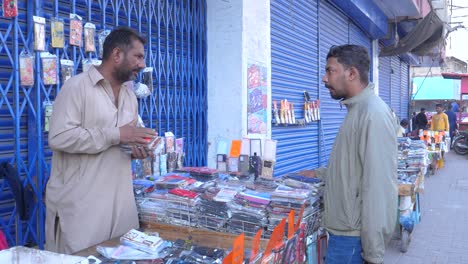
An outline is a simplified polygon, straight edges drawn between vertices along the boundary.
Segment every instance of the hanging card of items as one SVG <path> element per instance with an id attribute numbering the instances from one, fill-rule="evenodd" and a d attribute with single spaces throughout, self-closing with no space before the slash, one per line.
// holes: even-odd
<path id="1" fill-rule="evenodd" d="M 12 18 L 17 16 L 18 14 L 18 7 L 17 0 L 3 0 L 3 4 L 2 6 L 3 10 L 3 14 L 5 18 Z"/>
<path id="2" fill-rule="evenodd" d="M 69 79 L 73 76 L 74 76 L 74 62 L 71 60 L 60 59 L 61 73 L 61 79 L 63 83 Z"/>
<path id="3" fill-rule="evenodd" d="M 36 16 L 33 16 L 34 26 L 34 50 L 37 51 L 45 51 L 45 18 Z"/>
<path id="4" fill-rule="evenodd" d="M 277 141 L 275 140 L 271 140 L 267 139 L 265 142 L 265 149 L 262 162 L 262 178 L 271 179 L 273 179 L 273 171 L 276 159 L 276 153 Z"/>
<path id="5" fill-rule="evenodd" d="M 43 84 L 46 85 L 53 85 L 57 84 L 57 80 L 58 76 L 57 71 L 57 59 L 56 55 L 48 53 L 49 52 L 45 52 L 41 53 L 42 75 Z"/>
<path id="6" fill-rule="evenodd" d="M 93 24 L 88 22 L 88 23 L 85 24 L 84 29 L 85 47 L 85 51 L 88 52 L 94 52 L 96 51 L 95 42 L 95 36 L 96 26 Z"/>
<path id="7" fill-rule="evenodd" d="M 98 36 L 99 44 L 99 57 L 102 58 L 103 56 L 103 47 L 105 39 L 110 33 L 112 31 L 108 30 L 104 30 L 100 32 Z"/>
<path id="8" fill-rule="evenodd" d="M 70 45 L 81 47 L 82 45 L 82 33 L 83 29 L 82 22 L 82 18 L 79 16 L 75 14 L 70 14 L 70 37 L 69 41 Z"/>
<path id="9" fill-rule="evenodd" d="M 143 69 L 142 74 L 142 80 L 141 82 L 147 86 L 150 93 L 150 95 L 153 91 L 153 76 L 152 78 L 153 71 L 153 67 L 147 67 Z"/>
<path id="10" fill-rule="evenodd" d="M 47 133 L 49 130 L 50 119 L 53 111 L 53 103 L 49 101 L 50 102 L 43 102 L 45 120 L 44 123 L 44 129 Z"/>
<path id="11" fill-rule="evenodd" d="M 51 43 L 53 48 L 64 48 L 64 23 L 62 19 L 58 18 L 52 18 L 51 21 L 51 31 L 52 39 Z"/>
<path id="12" fill-rule="evenodd" d="M 26 51 L 27 50 L 23 50 L 20 54 L 19 56 L 20 78 L 20 85 L 23 86 L 33 86 L 34 84 L 34 56 Z"/>

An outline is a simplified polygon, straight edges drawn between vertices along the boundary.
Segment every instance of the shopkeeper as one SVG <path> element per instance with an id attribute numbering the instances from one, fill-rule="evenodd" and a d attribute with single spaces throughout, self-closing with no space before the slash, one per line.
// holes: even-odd
<path id="1" fill-rule="evenodd" d="M 135 78 L 145 66 L 144 55 L 144 39 L 130 28 L 118 28 L 110 33 L 105 40 L 103 47 L 103 63 L 97 67 L 92 66 L 89 70 L 74 77 L 65 82 L 55 101 L 50 122 L 49 145 L 53 151 L 52 168 L 46 191 L 46 249 L 51 251 L 70 254 L 123 234 L 139 225 L 131 178 L 131 155 L 123 152 L 119 147 L 119 143 L 132 144 L 132 158 L 145 158 L 149 154 L 141 147 L 148 139 L 158 135 L 153 129 L 136 128 L 138 104 L 135 95 L 124 83 Z"/>
<path id="2" fill-rule="evenodd" d="M 398 199 L 397 186 L 397 136 L 398 125 L 388 105 L 374 93 L 374 85 L 368 79 L 370 61 L 367 49 L 361 46 L 349 45 L 331 47 L 327 57 L 326 71 L 323 81 L 328 89 L 332 98 L 338 100 L 347 107 L 348 111 L 337 136 L 329 160 L 328 168 L 317 169 L 316 174 L 325 181 L 324 202 L 324 224 L 330 236 L 326 256 L 326 264 L 332 264 L 348 263 L 352 264 L 373 263 L 383 263 L 386 243 L 390 238 L 397 222 L 397 203 Z"/>

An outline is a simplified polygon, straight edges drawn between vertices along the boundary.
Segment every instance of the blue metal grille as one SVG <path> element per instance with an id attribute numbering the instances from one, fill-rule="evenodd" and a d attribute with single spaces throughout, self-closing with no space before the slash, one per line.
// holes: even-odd
<path id="1" fill-rule="evenodd" d="M 198 166 L 206 165 L 207 141 L 206 137 L 207 127 L 206 116 L 207 110 L 206 59 L 206 0 L 101 0 L 97 1 L 89 0 L 53 1 L 19 0 L 18 17 L 11 19 L 0 18 L 0 160 L 9 162 L 15 165 L 24 185 L 31 185 L 37 198 L 29 221 L 21 222 L 16 216 L 16 210 L 10 190 L 5 181 L 0 181 L 0 226 L 6 235 L 9 245 L 37 244 L 41 249 L 44 245 L 44 225 L 45 207 L 42 201 L 46 183 L 50 173 L 50 162 L 51 152 L 48 147 L 47 134 L 43 132 L 43 102 L 52 101 L 59 90 L 60 82 L 56 85 L 44 85 L 40 78 L 41 67 L 38 54 L 36 52 L 35 75 L 35 86 L 31 88 L 19 86 L 18 55 L 22 49 L 32 47 L 33 37 L 32 15 L 44 16 L 47 21 L 46 32 L 50 33 L 50 18 L 55 17 L 63 18 L 65 22 L 65 48 L 48 50 L 60 59 L 69 59 L 75 61 L 75 72 L 79 73 L 83 70 L 81 65 L 84 58 L 97 58 L 97 53 L 87 53 L 81 48 L 68 45 L 69 13 L 75 13 L 83 17 L 83 23 L 90 22 L 95 23 L 97 32 L 103 29 L 111 29 L 117 26 L 130 26 L 145 35 L 148 41 L 146 56 L 147 65 L 153 67 L 155 74 L 153 95 L 140 101 L 140 113 L 147 126 L 157 129 L 160 134 L 171 130 L 178 137 L 185 137 L 186 165 Z M 50 38 L 46 36 L 46 45 L 49 46 Z"/>

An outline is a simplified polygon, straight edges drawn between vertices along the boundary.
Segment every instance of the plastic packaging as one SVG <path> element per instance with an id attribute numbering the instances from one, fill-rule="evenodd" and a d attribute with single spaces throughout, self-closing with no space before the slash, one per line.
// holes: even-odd
<path id="1" fill-rule="evenodd" d="M 53 85 L 57 84 L 57 80 L 58 76 L 57 71 L 57 56 L 53 54 L 51 54 L 47 52 L 43 52 L 42 54 L 41 52 L 42 75 L 43 84 L 46 85 Z"/>
<path id="2" fill-rule="evenodd" d="M 108 30 L 103 30 L 99 33 L 98 37 L 99 43 L 99 57 L 102 58 L 103 56 L 103 46 L 105 39 L 110 33 L 112 31 Z"/>
<path id="3" fill-rule="evenodd" d="M 137 98 L 141 99 L 144 98 L 148 97 L 151 93 L 151 92 L 148 88 L 146 84 L 142 83 L 137 83 L 133 86 L 133 90 Z"/>
<path id="4" fill-rule="evenodd" d="M 152 78 L 153 71 L 153 67 L 147 67 L 143 69 L 142 74 L 142 80 L 141 82 L 146 85 L 148 89 L 150 94 L 152 94 L 153 90 L 153 76 Z"/>
<path id="5" fill-rule="evenodd" d="M 83 29 L 82 22 L 82 18 L 79 16 L 75 14 L 70 14 L 70 36 L 69 43 L 70 45 L 75 46 L 81 47 L 82 45 L 82 33 Z"/>
<path id="6" fill-rule="evenodd" d="M 37 51 L 44 51 L 45 49 L 45 18 L 36 16 L 33 16 L 34 26 L 34 50 Z"/>
<path id="7" fill-rule="evenodd" d="M 85 51 L 88 52 L 94 52 L 96 51 L 95 42 L 95 36 L 96 26 L 93 24 L 88 22 L 88 23 L 85 24 L 84 29 L 85 47 Z"/>
<path id="8" fill-rule="evenodd" d="M 74 63 L 72 60 L 68 60 L 62 59 L 60 61 L 61 68 L 61 72 L 62 82 L 63 83 L 69 79 L 73 76 L 74 76 Z"/>
<path id="9" fill-rule="evenodd" d="M 17 16 L 18 14 L 18 7 L 17 0 L 3 0 L 3 6 L 2 4 L 3 14 L 5 18 L 12 18 Z"/>
<path id="10" fill-rule="evenodd" d="M 53 48 L 63 48 L 64 46 L 64 23 L 62 19 L 58 18 L 52 18 L 51 21 L 51 31 L 52 39 L 51 44 Z"/>
<path id="11" fill-rule="evenodd" d="M 33 86 L 34 84 L 34 68 L 33 66 L 34 56 L 26 51 L 27 50 L 23 50 L 20 54 L 19 56 L 20 78 L 20 85 L 23 86 Z"/>

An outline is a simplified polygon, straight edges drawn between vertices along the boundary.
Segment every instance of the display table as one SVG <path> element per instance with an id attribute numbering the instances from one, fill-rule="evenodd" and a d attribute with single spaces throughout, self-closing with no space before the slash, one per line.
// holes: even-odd
<path id="1" fill-rule="evenodd" d="M 159 223 L 147 223 L 143 222 L 141 225 L 141 230 L 149 232 L 158 232 L 160 237 L 169 241 L 174 241 L 178 239 L 189 241 L 195 245 L 216 248 L 231 249 L 234 240 L 239 234 L 224 233 L 181 226 Z M 86 257 L 92 255 L 98 257 L 101 255 L 96 250 L 96 246 L 113 247 L 120 245 L 120 238 L 118 237 L 101 243 L 75 253 L 74 255 Z M 253 237 L 245 236 L 245 248 L 251 248 L 252 246 Z M 259 248 L 265 250 L 268 240 L 261 238 Z"/>

